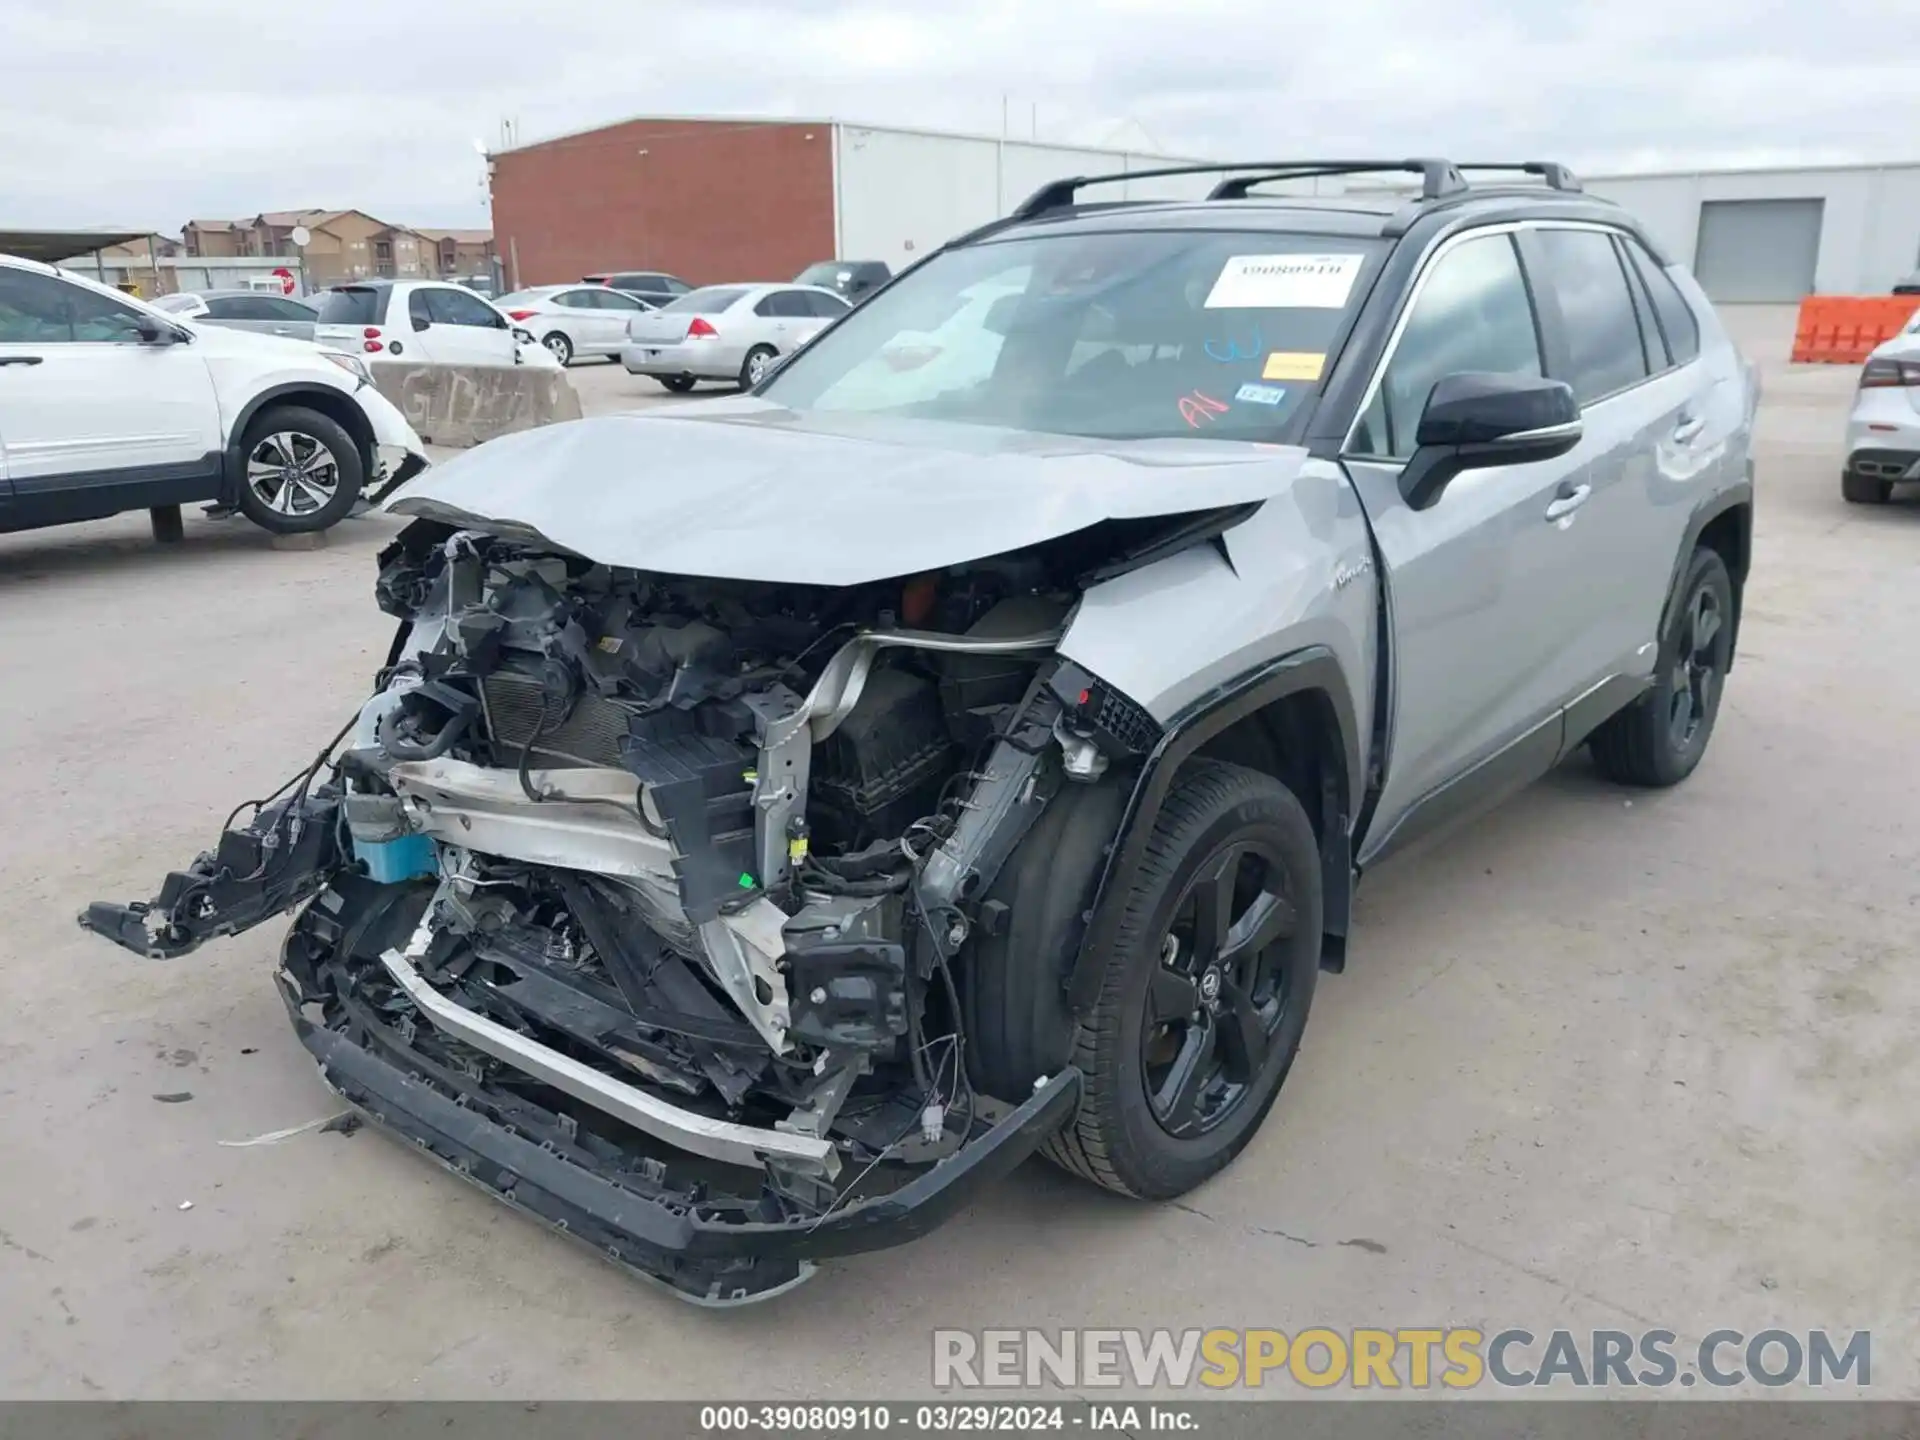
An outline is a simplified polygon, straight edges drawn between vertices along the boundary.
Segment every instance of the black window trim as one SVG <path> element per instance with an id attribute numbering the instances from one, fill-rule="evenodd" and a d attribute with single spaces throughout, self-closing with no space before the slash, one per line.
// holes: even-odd
<path id="1" fill-rule="evenodd" d="M 1625 276 L 1642 342 L 1643 358 L 1649 370 L 1648 379 L 1656 378 L 1678 368 L 1674 361 L 1672 349 L 1661 326 L 1645 281 L 1624 251 L 1624 238 L 1617 235 L 1612 238 L 1616 262 Z M 1656 355 L 1661 358 L 1662 363 L 1656 363 Z"/>
<path id="2" fill-rule="evenodd" d="M 1645 294 L 1652 316 L 1656 333 L 1660 336 L 1669 359 L 1669 369 L 1682 369 L 1700 359 L 1703 347 L 1698 317 L 1687 297 L 1665 272 L 1667 267 L 1663 266 L 1652 250 L 1631 233 L 1618 232 L 1615 237 L 1617 249 L 1634 285 L 1636 295 Z M 1651 285 L 1639 262 L 1635 260 L 1632 247 L 1637 246 L 1650 267 L 1670 286 L 1693 326 L 1693 355 L 1682 360 L 1660 312 L 1660 308 L 1651 291 Z"/>

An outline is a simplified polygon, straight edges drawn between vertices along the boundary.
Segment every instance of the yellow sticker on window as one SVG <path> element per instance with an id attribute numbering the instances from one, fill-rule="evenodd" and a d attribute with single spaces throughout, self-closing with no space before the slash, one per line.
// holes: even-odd
<path id="1" fill-rule="evenodd" d="M 1299 352 L 1272 352 L 1267 357 L 1262 374 L 1264 380 L 1316 381 L 1321 377 L 1325 358 L 1324 353 Z"/>

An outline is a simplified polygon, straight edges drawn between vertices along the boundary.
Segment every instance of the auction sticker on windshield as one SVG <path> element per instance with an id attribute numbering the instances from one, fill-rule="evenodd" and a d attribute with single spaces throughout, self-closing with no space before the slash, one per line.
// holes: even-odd
<path id="1" fill-rule="evenodd" d="M 1364 257 L 1359 254 L 1269 254 L 1229 256 L 1205 302 L 1206 308 L 1344 308 Z"/>
<path id="2" fill-rule="evenodd" d="M 1266 380 L 1284 380 L 1313 381 L 1320 379 L 1326 356 L 1321 353 L 1293 352 L 1273 352 L 1267 356 L 1261 376 Z"/>

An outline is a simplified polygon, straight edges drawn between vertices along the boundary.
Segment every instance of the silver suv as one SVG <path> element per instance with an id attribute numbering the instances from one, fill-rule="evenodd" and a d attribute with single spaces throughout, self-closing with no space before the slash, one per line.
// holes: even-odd
<path id="1" fill-rule="evenodd" d="M 286 786 L 142 905 L 95 904 L 81 922 L 135 952 L 170 957 L 299 905 L 277 979 L 296 1031 L 342 1096 L 463 1175 L 689 1298 L 715 1304 L 772 1295 L 830 1256 L 911 1239 L 1035 1149 L 1103 1187 L 1148 1200 L 1178 1196 L 1228 1164 L 1258 1128 L 1294 1062 L 1320 970 L 1345 964 L 1356 881 L 1391 853 L 1524 785 L 1584 745 L 1600 773 L 1629 785 L 1672 786 L 1701 761 L 1731 665 L 1750 547 L 1753 381 L 1696 285 L 1626 213 L 1586 195 L 1559 165 L 1510 166 L 1536 181 L 1479 188 L 1436 160 L 1181 168 L 1225 175 L 1205 201 L 1081 203 L 1090 178 L 1049 184 L 1008 219 L 953 241 L 836 323 L 746 397 L 538 429 L 491 442 L 414 480 L 390 506 L 414 519 L 383 556 L 376 596 L 399 625 L 370 699 Z M 1316 200 L 1260 191 L 1262 183 L 1358 171 L 1412 174 L 1416 196 Z"/>

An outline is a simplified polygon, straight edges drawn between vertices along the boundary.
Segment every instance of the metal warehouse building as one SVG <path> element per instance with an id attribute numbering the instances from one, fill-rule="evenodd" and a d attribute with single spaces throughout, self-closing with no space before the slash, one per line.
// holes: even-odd
<path id="1" fill-rule="evenodd" d="M 1711 298 L 1725 302 L 1789 302 L 1810 294 L 1886 294 L 1896 282 L 1920 269 L 1920 164 L 1594 176 L 1585 177 L 1586 187 L 1631 209 L 1674 254 L 1693 269 Z"/>
<path id="2" fill-rule="evenodd" d="M 659 269 L 695 282 L 790 278 L 811 262 L 827 259 L 879 259 L 898 269 L 969 227 L 997 218 L 1045 181 L 1065 175 L 1129 170 L 1180 162 L 1178 157 L 819 120 L 769 121 L 644 117 L 494 153 L 490 162 L 495 240 L 511 284 L 564 282 L 607 269 Z M 1110 198 L 1204 194 L 1205 178 L 1116 185 Z"/>

